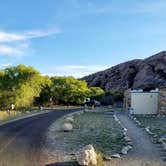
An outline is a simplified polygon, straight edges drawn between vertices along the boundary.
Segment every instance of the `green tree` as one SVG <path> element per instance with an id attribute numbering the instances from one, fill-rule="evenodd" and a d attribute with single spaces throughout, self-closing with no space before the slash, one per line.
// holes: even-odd
<path id="1" fill-rule="evenodd" d="M 27 67 L 23 65 L 19 65 L 15 67 L 10 67 L 0 72 L 0 104 L 1 108 L 9 108 L 11 104 L 15 104 L 16 107 L 28 107 L 32 104 L 35 97 L 39 96 L 40 93 L 42 89 L 43 88 L 48 84 L 50 84 L 50 80 L 46 77 L 42 76 L 39 72 L 32 67 Z"/>
<path id="2" fill-rule="evenodd" d="M 89 97 L 92 98 L 97 99 L 101 98 L 104 94 L 105 93 L 104 90 L 99 87 L 91 87 L 89 90 Z"/>
<path id="3" fill-rule="evenodd" d="M 52 98 L 55 104 L 63 103 L 64 104 L 82 104 L 84 100 L 88 95 L 89 90 L 85 81 L 75 79 L 75 78 L 70 76 L 68 77 L 60 77 L 56 76 L 51 79 L 52 81 L 51 90 L 52 94 Z"/>

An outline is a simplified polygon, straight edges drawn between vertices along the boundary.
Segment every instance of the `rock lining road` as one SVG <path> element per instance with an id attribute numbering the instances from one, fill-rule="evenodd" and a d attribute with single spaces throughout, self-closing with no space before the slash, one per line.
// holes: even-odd
<path id="1" fill-rule="evenodd" d="M 51 112 L 30 117 L 13 122 L 0 126 L 0 166 L 42 166 L 41 153 L 42 146 L 44 142 L 45 138 L 45 134 L 48 128 L 51 124 L 53 122 L 57 119 L 69 113 L 80 110 L 81 109 L 70 109 L 66 110 L 56 110 Z"/>

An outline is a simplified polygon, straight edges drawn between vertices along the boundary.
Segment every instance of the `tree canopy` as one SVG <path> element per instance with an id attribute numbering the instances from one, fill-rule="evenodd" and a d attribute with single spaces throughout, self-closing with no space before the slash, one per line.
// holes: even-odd
<path id="1" fill-rule="evenodd" d="M 19 66 L 10 67 L 0 71 L 0 109 L 9 109 L 13 103 L 17 108 L 32 106 L 30 105 L 34 104 L 38 105 L 51 104 L 67 104 L 65 105 L 73 104 L 82 104 L 85 98 L 90 97 L 95 98 L 93 97 L 101 96 L 104 92 L 100 87 L 94 87 L 88 88 L 86 81 L 79 80 L 71 76 L 66 77 L 64 76 L 56 76 L 54 77 L 42 76 L 39 71 L 30 66 L 18 65 Z"/>
<path id="2" fill-rule="evenodd" d="M 88 96 L 89 88 L 88 90 L 87 83 L 84 81 L 75 79 L 75 78 L 71 76 L 67 77 L 58 77 L 56 76 L 51 78 L 52 82 L 51 88 L 52 98 L 55 103 L 61 103 L 61 102 L 65 104 L 79 104 L 83 103 L 84 99 Z"/>
<path id="3" fill-rule="evenodd" d="M 15 104 L 16 107 L 26 107 L 30 106 L 33 102 L 34 97 L 40 96 L 39 95 L 43 87 L 51 83 L 48 77 L 44 77 L 36 70 L 32 67 L 27 67 L 23 65 L 19 65 L 15 67 L 6 68 L 5 70 L 1 71 L 0 72 L 0 106 L 4 108 L 9 108 L 11 104 Z"/>
<path id="4" fill-rule="evenodd" d="M 75 104 L 73 105 L 81 104 L 84 102 L 85 98 L 95 98 L 99 97 L 104 94 L 104 92 L 101 88 L 97 87 L 94 87 L 88 88 L 86 81 L 82 80 L 79 80 L 71 76 L 65 77 L 67 76 L 56 76 L 51 78 L 51 83 L 49 87 L 45 87 L 41 92 L 40 96 L 37 100 L 38 102 L 36 103 L 47 103 L 47 104 L 51 103 L 56 105 L 59 104 L 66 104 L 64 105 Z"/>

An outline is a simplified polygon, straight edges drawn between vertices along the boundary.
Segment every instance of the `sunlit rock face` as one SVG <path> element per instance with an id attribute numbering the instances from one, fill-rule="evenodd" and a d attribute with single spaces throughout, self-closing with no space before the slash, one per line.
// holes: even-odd
<path id="1" fill-rule="evenodd" d="M 87 81 L 87 82 L 90 87 L 94 86 L 98 86 L 102 88 L 107 91 L 111 90 L 112 89 L 125 89 L 129 88 L 136 89 L 142 89 L 157 88 L 155 87 L 161 88 L 166 87 L 166 51 L 164 51 L 142 60 L 141 59 L 137 59 L 123 63 L 120 64 L 103 71 L 98 72 L 83 78 L 82 79 Z"/>

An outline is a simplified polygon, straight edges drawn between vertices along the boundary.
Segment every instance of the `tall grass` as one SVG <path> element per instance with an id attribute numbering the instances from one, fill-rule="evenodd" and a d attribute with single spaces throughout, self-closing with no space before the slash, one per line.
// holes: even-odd
<path id="1" fill-rule="evenodd" d="M 0 122 L 3 122 L 7 120 L 13 119 L 17 117 L 23 115 L 21 114 L 24 114 L 19 111 L 9 111 L 11 112 L 5 111 L 0 111 Z"/>

